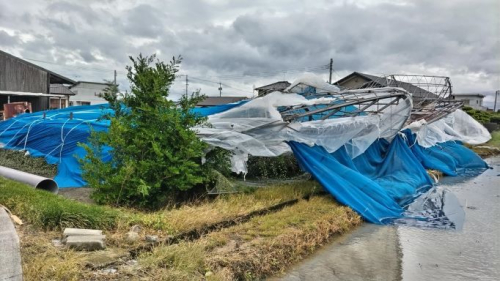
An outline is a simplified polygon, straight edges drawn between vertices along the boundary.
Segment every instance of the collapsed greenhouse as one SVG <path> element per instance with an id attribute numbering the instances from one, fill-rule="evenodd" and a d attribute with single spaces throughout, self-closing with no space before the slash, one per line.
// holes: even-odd
<path id="1" fill-rule="evenodd" d="M 477 144 L 484 143 L 491 138 L 487 130 L 471 117 L 458 108 L 462 105 L 448 99 L 451 89 L 448 78 L 425 76 L 387 76 L 384 86 L 365 85 L 359 89 L 342 90 L 313 75 L 303 75 L 282 92 L 274 92 L 262 97 L 227 105 L 193 109 L 198 113 L 207 117 L 211 126 L 193 128 L 201 139 L 210 145 L 232 151 L 231 165 L 234 172 L 245 174 L 248 156 L 277 156 L 290 151 L 295 155 L 301 168 L 309 173 L 330 193 L 340 202 L 353 208 L 368 221 L 379 224 L 385 224 L 407 218 L 420 220 L 433 219 L 434 214 L 409 212 L 407 206 L 434 186 L 435 182 L 428 174 L 426 169 L 438 170 L 449 176 L 457 176 L 472 171 L 480 171 L 489 167 L 482 159 L 461 143 Z M 77 144 L 88 140 L 91 130 L 106 131 L 109 127 L 109 121 L 101 118 L 104 114 L 113 114 L 107 105 L 93 105 L 20 115 L 0 123 L 0 148 L 25 151 L 34 157 L 44 157 L 48 163 L 58 165 L 58 173 L 54 179 L 61 188 L 85 186 L 78 158 L 85 156 L 85 151 Z M 108 150 L 102 156 L 103 160 L 112 157 L 112 152 Z M 425 89 L 418 93 L 414 89 Z"/>

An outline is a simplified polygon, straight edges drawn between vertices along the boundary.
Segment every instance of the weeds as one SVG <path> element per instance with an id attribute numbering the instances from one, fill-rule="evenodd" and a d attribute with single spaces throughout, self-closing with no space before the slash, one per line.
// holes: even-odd
<path id="1" fill-rule="evenodd" d="M 0 149 L 0 166 L 3 166 L 19 170 L 41 176 L 43 177 L 52 178 L 57 174 L 57 166 L 53 165 L 47 164 L 44 158 L 37 158 L 29 156 L 26 156 L 24 152 L 12 150 Z"/>

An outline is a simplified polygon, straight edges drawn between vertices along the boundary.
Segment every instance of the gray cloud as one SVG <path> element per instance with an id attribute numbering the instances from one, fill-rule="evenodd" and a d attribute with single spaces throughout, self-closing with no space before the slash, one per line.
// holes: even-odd
<path id="1" fill-rule="evenodd" d="M 0 29 L 0 45 L 23 56 L 58 63 L 50 68 L 69 76 L 98 80 L 109 79 L 107 70 L 119 69 L 120 82 L 125 83 L 123 71 L 130 55 L 158 53 L 159 58 L 166 60 L 179 53 L 185 57 L 181 71 L 191 76 L 216 81 L 250 92 L 253 86 L 279 79 L 293 79 L 297 74 L 296 68 L 325 65 L 333 57 L 336 74 L 343 75 L 355 70 L 376 74 L 403 73 L 418 73 L 450 76 L 457 92 L 492 91 L 500 87 L 500 39 L 499 22 L 500 5 L 495 0 L 473 1 L 366 1 L 356 4 L 352 1 L 271 1 L 228 1 L 222 0 L 150 1 L 146 4 L 141 1 L 57 1 L 53 2 L 21 0 L 1 4 Z M 198 84 L 193 79 L 191 87 L 202 87 L 210 95 L 218 86 L 214 83 Z M 180 92 L 183 85 L 179 83 L 172 88 Z M 15 37 L 5 31 L 15 31 Z M 246 94 L 233 89 L 235 94 Z"/>
<path id="2" fill-rule="evenodd" d="M 4 46 L 5 47 L 9 46 L 13 46 L 17 45 L 18 41 L 19 41 L 17 37 L 9 35 L 8 33 L 2 30 L 0 30 L 0 46 Z"/>

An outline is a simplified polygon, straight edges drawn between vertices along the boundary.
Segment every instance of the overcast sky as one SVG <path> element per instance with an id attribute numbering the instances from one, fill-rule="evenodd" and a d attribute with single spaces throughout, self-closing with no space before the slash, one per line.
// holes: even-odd
<path id="1" fill-rule="evenodd" d="M 491 93 L 500 88 L 500 0 L 484 0 L 345 1 L 322 0 L 308 1 L 262 0 L 232 1 L 228 0 L 130 1 L 101 0 L 97 1 L 53 1 L 17 0 L 0 2 L 0 49 L 21 57 L 73 79 L 97 81 L 111 80 L 116 68 L 121 89 L 126 89 L 125 65 L 129 64 L 128 56 L 146 55 L 155 53 L 164 61 L 175 55 L 183 55 L 181 73 L 189 75 L 189 92 L 199 88 L 207 95 L 218 95 L 217 82 L 223 82 L 223 95 L 241 95 L 252 96 L 252 87 L 279 80 L 292 80 L 305 70 L 315 72 L 327 79 L 328 73 L 326 66 L 332 57 L 334 61 L 334 81 L 354 71 L 378 75 L 398 73 L 439 75 L 450 76 L 455 92 L 472 92 Z M 185 89 L 185 78 L 181 77 L 171 90 L 178 97 Z M 490 94 L 484 101 L 491 106 L 493 98 Z"/>

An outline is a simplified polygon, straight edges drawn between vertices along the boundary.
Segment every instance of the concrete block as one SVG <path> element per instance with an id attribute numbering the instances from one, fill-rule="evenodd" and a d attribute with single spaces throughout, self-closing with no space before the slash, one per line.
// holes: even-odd
<path id="1" fill-rule="evenodd" d="M 68 236 L 66 239 L 66 244 L 70 249 L 81 250 L 91 251 L 98 250 L 102 250 L 106 248 L 103 235 L 92 235 L 90 236 Z"/>
<path id="2" fill-rule="evenodd" d="M 102 230 L 88 229 L 68 228 L 66 228 L 63 233 L 63 237 L 65 238 L 69 236 L 85 236 L 98 235 L 102 235 Z"/>

